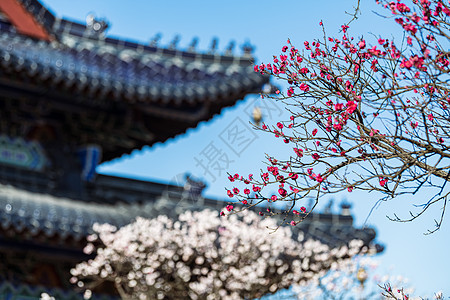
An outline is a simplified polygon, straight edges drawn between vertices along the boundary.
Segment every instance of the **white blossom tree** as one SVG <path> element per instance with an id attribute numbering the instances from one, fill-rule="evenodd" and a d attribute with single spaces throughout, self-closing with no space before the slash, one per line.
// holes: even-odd
<path id="1" fill-rule="evenodd" d="M 139 218 L 133 223 L 119 229 L 107 224 L 94 226 L 95 234 L 90 236 L 85 252 L 90 253 L 96 249 L 96 255 L 94 259 L 78 264 L 72 271 L 72 283 L 89 290 L 106 281 L 113 282 L 122 299 L 252 299 L 284 289 L 294 284 L 316 280 L 334 266 L 367 249 L 361 241 L 351 241 L 348 246 L 332 249 L 317 241 L 310 240 L 304 241 L 301 233 L 294 239 L 291 227 L 282 227 L 270 234 L 266 228 L 276 228 L 276 220 L 269 218 L 265 219 L 250 211 L 224 218 L 220 218 L 216 212 L 206 210 L 201 212 L 184 212 L 175 222 L 163 215 L 151 220 Z"/>

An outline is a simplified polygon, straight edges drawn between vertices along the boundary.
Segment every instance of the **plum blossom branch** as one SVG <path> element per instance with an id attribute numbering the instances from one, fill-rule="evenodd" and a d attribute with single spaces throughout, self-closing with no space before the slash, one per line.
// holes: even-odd
<path id="1" fill-rule="evenodd" d="M 277 96 L 264 96 L 275 101 L 283 101 L 291 115 L 289 120 L 280 121 L 272 125 L 264 123 L 257 129 L 271 134 L 292 150 L 291 155 L 283 160 L 267 154 L 268 167 L 257 176 L 229 175 L 230 181 L 246 185 L 242 194 L 237 186 L 227 191 L 229 197 L 237 200 L 242 206 L 232 205 L 237 212 L 263 202 L 269 205 L 275 202 L 290 203 L 284 212 L 287 216 L 285 220 L 295 225 L 313 210 L 321 197 L 330 194 L 356 190 L 375 191 L 382 194 L 381 199 L 394 199 L 407 194 L 415 195 L 419 189 L 435 189 L 435 195 L 448 192 L 446 185 L 450 172 L 450 149 L 448 143 L 450 139 L 450 95 L 449 80 L 450 53 L 444 45 L 448 44 L 450 33 L 450 6 L 441 0 L 395 2 L 379 1 L 381 5 L 391 13 L 393 21 L 401 27 L 404 37 L 400 44 L 382 37 L 377 38 L 372 45 L 362 37 L 356 39 L 350 36 L 349 24 L 342 25 L 340 37 L 327 36 L 324 28 L 324 37 L 312 41 L 305 41 L 299 49 L 289 39 L 281 51 L 281 55 L 273 56 L 273 63 L 255 65 L 255 71 L 286 81 L 289 85 L 286 91 L 279 91 Z M 420 216 L 433 204 L 439 203 L 445 212 L 447 197 L 432 197 L 427 205 L 416 206 L 422 211 L 410 214 L 412 218 L 391 218 L 397 221 L 410 221 Z M 304 199 L 313 199 L 313 204 L 308 207 L 304 203 L 300 213 L 295 209 Z M 263 190 L 276 185 L 278 192 L 274 195 L 266 195 Z M 436 225 L 436 231 L 442 223 L 443 213 Z"/>

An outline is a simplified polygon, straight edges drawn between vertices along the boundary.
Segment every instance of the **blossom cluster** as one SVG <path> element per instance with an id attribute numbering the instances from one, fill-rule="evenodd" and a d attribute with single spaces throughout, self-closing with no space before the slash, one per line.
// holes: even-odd
<path id="1" fill-rule="evenodd" d="M 450 66 L 450 53 L 447 48 L 450 35 L 450 6 L 448 2 L 437 0 L 378 1 L 399 25 L 405 39 L 399 42 L 382 37 L 376 37 L 372 44 L 363 37 L 354 38 L 350 34 L 351 27 L 347 24 L 342 25 L 340 36 L 327 36 L 323 22 L 319 26 L 323 27 L 324 36 L 314 41 L 304 41 L 302 47 L 296 47 L 290 39 L 282 46 L 280 55 L 274 56 L 272 62 L 259 64 L 254 67 L 255 71 L 287 82 L 288 86 L 285 91 L 278 91 L 276 96 L 261 95 L 285 103 L 290 114 L 289 120 L 281 120 L 272 124 L 262 124 L 258 129 L 271 134 L 292 149 L 288 158 L 268 156 L 268 167 L 252 178 L 240 175 L 230 176 L 235 185 L 228 192 L 228 196 L 238 200 L 244 209 L 262 202 L 287 201 L 292 203 L 286 212 L 292 216 L 295 225 L 309 214 L 323 195 L 341 192 L 351 192 L 356 189 L 379 192 L 383 200 L 407 194 L 415 194 L 418 188 L 436 188 L 436 194 L 427 205 L 421 206 L 423 210 L 436 203 L 444 203 L 450 196 L 448 189 L 443 192 L 435 180 L 447 181 L 448 177 L 450 149 L 446 143 L 449 139 L 450 89 L 448 85 Z M 314 199 L 316 203 L 296 219 L 293 210 L 300 205 L 302 199 Z M 268 186 L 277 193 L 268 195 L 261 191 Z M 420 214 L 413 214 L 412 220 Z"/>
<path id="2" fill-rule="evenodd" d="M 352 241 L 346 246 L 332 249 L 318 241 L 310 240 L 303 240 L 303 234 L 293 235 L 290 226 L 280 227 L 269 235 L 267 228 L 276 228 L 276 223 L 272 218 L 262 219 L 255 213 L 248 211 L 239 216 L 221 217 L 215 212 L 206 210 L 199 212 L 185 212 L 175 221 L 163 215 L 151 220 L 139 218 L 133 223 L 118 229 L 108 224 L 94 225 L 95 234 L 89 237 L 90 242 L 85 249 L 86 254 L 96 251 L 96 258 L 79 264 L 71 270 L 73 283 L 81 287 L 89 289 L 106 281 L 113 282 L 122 299 L 252 299 L 286 288 L 293 284 L 298 284 L 315 280 L 336 264 L 351 258 L 364 250 L 361 241 Z"/>

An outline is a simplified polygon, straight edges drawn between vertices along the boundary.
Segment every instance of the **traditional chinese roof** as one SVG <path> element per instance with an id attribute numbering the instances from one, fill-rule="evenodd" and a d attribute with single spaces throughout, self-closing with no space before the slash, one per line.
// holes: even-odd
<path id="1" fill-rule="evenodd" d="M 17 133 L 18 128 L 30 127 L 38 120 L 59 128 L 64 135 L 65 144 L 97 144 L 103 146 L 103 161 L 113 159 L 142 146 L 164 141 L 193 127 L 220 112 L 222 108 L 233 105 L 248 94 L 261 92 L 269 78 L 253 71 L 253 59 L 249 46 L 244 47 L 243 55 L 234 55 L 230 47 L 225 53 L 218 53 L 215 43 L 211 50 L 205 53 L 196 51 L 194 43 L 189 49 L 178 49 L 175 42 L 167 47 L 159 47 L 156 42 L 147 44 L 107 36 L 105 32 L 106 22 L 92 19 L 86 24 L 57 18 L 37 0 L 2 0 L 0 7 L 0 86 L 2 109 L 11 108 L 20 121 L 10 120 L 12 126 L 2 129 L 7 134 Z"/>
<path id="2" fill-rule="evenodd" d="M 41 192 L 33 192 L 6 185 L 0 185 L 0 230 L 13 237 L 19 234 L 28 240 L 47 240 L 63 246 L 68 242 L 83 243 L 85 237 L 92 232 L 92 224 L 97 223 L 108 223 L 119 227 L 132 222 L 138 216 L 152 218 L 162 214 L 174 217 L 186 210 L 199 210 L 208 208 L 220 211 L 227 203 L 218 200 L 201 197 L 201 189 L 195 189 L 192 184 L 187 184 L 183 187 L 178 186 L 103 175 L 98 175 L 97 184 L 92 186 L 85 198 L 75 199 L 59 197 Z M 345 207 L 340 214 L 316 213 L 297 226 L 295 230 L 301 231 L 306 239 L 311 238 L 322 242 L 332 247 L 343 245 L 354 239 L 362 239 L 367 246 L 372 245 L 377 233 L 371 228 L 358 229 L 354 227 L 353 218 Z"/>

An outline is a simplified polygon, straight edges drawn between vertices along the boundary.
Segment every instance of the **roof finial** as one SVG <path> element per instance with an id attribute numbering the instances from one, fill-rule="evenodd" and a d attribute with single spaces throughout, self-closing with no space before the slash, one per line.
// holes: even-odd
<path id="1" fill-rule="evenodd" d="M 352 214 L 350 212 L 351 204 L 349 204 L 345 199 L 341 204 L 341 210 L 340 214 L 343 215 L 348 216 Z"/>
<path id="2" fill-rule="evenodd" d="M 89 30 L 90 34 L 99 36 L 100 35 L 105 32 L 109 25 L 105 19 L 97 19 L 94 14 L 89 14 L 86 18 L 86 22 L 88 30 Z"/>
<path id="3" fill-rule="evenodd" d="M 225 54 L 227 55 L 231 55 L 230 56 L 233 54 L 233 50 L 235 46 L 235 42 L 234 41 L 230 41 L 230 42 L 227 47 L 226 50 Z"/>
<path id="4" fill-rule="evenodd" d="M 334 202 L 333 198 L 332 200 L 331 198 L 328 203 L 325 207 L 324 209 L 324 213 L 329 214 L 333 213 L 332 212 L 332 209 Z"/>
<path id="5" fill-rule="evenodd" d="M 193 52 L 195 52 L 195 49 L 198 43 L 199 39 L 196 37 L 194 37 L 189 46 L 188 51 Z"/>
<path id="6" fill-rule="evenodd" d="M 242 50 L 244 51 L 244 56 L 251 56 L 254 50 L 254 46 L 250 44 L 251 43 L 247 40 L 242 46 Z"/>
<path id="7" fill-rule="evenodd" d="M 161 33 L 157 33 L 151 40 L 149 44 L 151 46 L 156 47 L 158 43 L 162 36 Z"/>
<path id="8" fill-rule="evenodd" d="M 206 186 L 206 185 L 203 181 L 194 179 L 188 172 L 186 175 L 185 173 L 185 182 L 184 187 L 183 198 L 187 198 L 190 200 L 198 200 L 201 196 L 202 192 Z"/>
<path id="9" fill-rule="evenodd" d="M 177 46 L 180 40 L 180 35 L 177 34 L 172 41 L 169 46 L 169 49 L 173 49 L 172 50 L 177 48 Z"/>
<path id="10" fill-rule="evenodd" d="M 213 38 L 210 48 L 209 54 L 210 53 L 215 53 L 216 50 L 218 45 L 218 38 L 214 37 L 216 38 Z"/>

